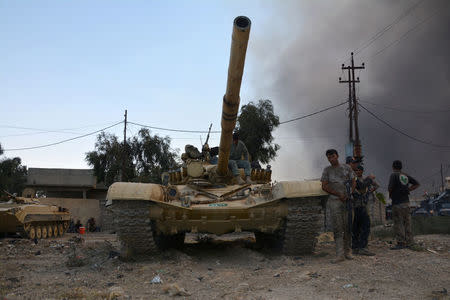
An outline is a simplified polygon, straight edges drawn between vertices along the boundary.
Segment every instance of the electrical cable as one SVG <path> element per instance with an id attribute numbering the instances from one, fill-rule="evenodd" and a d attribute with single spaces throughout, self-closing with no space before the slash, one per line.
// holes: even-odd
<path id="1" fill-rule="evenodd" d="M 100 132 L 113 127 L 119 124 L 123 123 L 123 121 L 118 122 L 112 125 L 96 131 L 87 134 L 57 142 L 49 144 L 32 147 L 28 147 L 11 149 L 4 149 L 4 151 L 11 151 L 28 150 L 42 148 L 51 146 L 59 144 L 84 137 Z M 147 128 L 174 132 L 195 133 L 208 133 L 208 131 L 189 130 L 173 129 L 158 127 L 140 124 L 135 122 L 128 121 L 127 124 L 130 124 Z M 280 122 L 280 125 L 299 120 L 321 113 L 340 106 L 348 103 L 347 99 L 346 101 L 323 109 L 309 114 L 291 119 L 286 121 Z M 222 131 L 212 131 L 209 133 L 219 133 Z"/>
<path id="2" fill-rule="evenodd" d="M 208 133 L 208 131 L 189 130 L 174 129 L 157 127 L 153 126 L 145 125 L 133 122 L 128 121 L 127 123 L 143 127 L 153 129 L 166 131 L 177 132 L 196 133 Z M 209 133 L 219 133 L 222 131 L 212 131 Z"/>
<path id="3" fill-rule="evenodd" d="M 285 121 L 279 123 L 281 126 L 281 124 L 285 124 L 290 122 L 295 121 L 309 117 L 326 111 L 340 106 L 346 104 L 348 104 L 348 100 L 345 100 L 345 101 L 336 105 L 329 107 L 326 108 L 309 114 L 302 116 L 298 117 Z"/>
<path id="4" fill-rule="evenodd" d="M 374 58 L 383 52 L 387 49 L 396 44 L 407 37 L 409 33 L 413 32 L 415 30 L 421 25 L 428 21 L 437 14 L 443 11 L 439 9 L 432 13 L 431 15 L 424 19 L 409 30 L 397 39 L 392 42 L 383 48 L 372 55 L 368 58 L 365 60 L 370 60 Z"/>
<path id="5" fill-rule="evenodd" d="M 42 148 L 56 145 L 64 143 L 70 141 L 78 139 L 95 134 L 105 130 L 116 126 L 123 123 L 125 121 L 121 121 L 112 125 L 93 132 L 79 136 L 64 140 L 57 142 L 44 145 L 37 146 L 31 147 L 20 148 L 10 149 L 4 149 L 4 151 L 11 151 L 28 150 Z"/>
<path id="6" fill-rule="evenodd" d="M 448 109 L 439 110 L 427 111 L 420 111 L 404 109 L 392 107 L 384 105 L 371 102 L 363 100 L 358 100 L 361 102 L 362 102 L 376 106 L 383 107 L 383 108 L 395 111 L 413 113 L 422 113 L 426 114 L 443 113 L 450 112 L 450 108 Z"/>
<path id="7" fill-rule="evenodd" d="M 49 133 L 60 133 L 77 135 L 81 135 L 81 133 L 79 132 L 71 132 L 68 130 L 76 130 L 91 127 L 98 126 L 100 125 L 102 126 L 113 123 L 111 122 L 107 122 L 109 123 L 104 123 L 92 125 L 87 125 L 82 127 L 63 129 L 53 129 L 55 130 L 44 129 L 25 127 L 14 126 L 4 125 L 0 125 L 0 128 L 22 129 L 29 130 L 33 130 L 37 132 L 29 133 L 14 134 L 8 135 L 0 136 L 0 138 L 10 137 L 25 136 L 29 136 L 42 134 Z"/>
<path id="8" fill-rule="evenodd" d="M 444 148 L 450 148 L 450 145 L 441 145 L 428 142 L 414 137 L 394 127 L 373 113 L 363 106 L 363 105 L 359 103 L 357 104 L 376 119 L 390 128 L 395 131 L 417 142 L 424 144 L 430 145 L 435 147 Z"/>
<path id="9" fill-rule="evenodd" d="M 362 52 L 362 51 L 368 47 L 385 33 L 391 29 L 403 19 L 413 11 L 414 11 L 416 7 L 420 5 L 425 0 L 421 0 L 414 4 L 405 11 L 391 23 L 378 32 L 362 45 L 353 51 L 355 55 Z"/>

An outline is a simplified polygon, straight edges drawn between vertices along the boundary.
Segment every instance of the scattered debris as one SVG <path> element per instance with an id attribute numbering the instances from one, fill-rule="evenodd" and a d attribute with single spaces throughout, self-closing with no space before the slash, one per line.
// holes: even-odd
<path id="1" fill-rule="evenodd" d="M 440 291 L 433 291 L 432 294 L 435 295 L 439 295 L 444 296 L 448 295 L 448 292 L 446 288 L 444 288 Z"/>
<path id="2" fill-rule="evenodd" d="M 110 287 L 108 291 L 109 291 L 108 300 L 118 299 L 119 298 L 125 296 L 125 292 L 124 292 L 123 288 L 122 288 L 118 286 L 112 286 L 114 287 Z"/>
<path id="3" fill-rule="evenodd" d="M 151 281 L 150 283 L 153 284 L 161 284 L 162 282 L 162 281 L 159 275 L 156 275 Z"/>
<path id="4" fill-rule="evenodd" d="M 431 253 L 435 254 L 439 254 L 439 253 L 431 249 L 429 249 L 427 248 L 426 250 Z"/>
<path id="5" fill-rule="evenodd" d="M 168 294 L 173 297 L 174 296 L 190 296 L 191 294 L 185 290 L 186 289 L 180 287 L 177 283 L 173 283 L 171 284 L 167 284 L 162 287 L 163 292 Z"/>
<path id="6" fill-rule="evenodd" d="M 348 288 L 356 287 L 352 284 L 346 284 L 341 287 L 345 289 Z"/>
<path id="7" fill-rule="evenodd" d="M 308 274 L 310 278 L 318 278 L 321 276 L 316 272 L 309 272 Z"/>
<path id="8" fill-rule="evenodd" d="M 235 291 L 238 292 L 244 292 L 248 291 L 250 287 L 248 283 L 238 283 L 240 284 L 236 287 Z"/>

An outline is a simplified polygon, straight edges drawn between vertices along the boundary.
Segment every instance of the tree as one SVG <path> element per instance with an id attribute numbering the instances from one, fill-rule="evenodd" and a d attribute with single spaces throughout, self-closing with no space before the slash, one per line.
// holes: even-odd
<path id="1" fill-rule="evenodd" d="M 259 100 L 257 104 L 250 102 L 246 105 L 242 105 L 240 113 L 237 119 L 237 127 L 236 129 L 239 133 L 240 138 L 246 145 L 252 160 L 253 161 L 257 160 L 263 163 L 267 163 L 271 160 L 276 157 L 277 152 L 281 147 L 277 144 L 273 143 L 272 131 L 280 124 L 278 116 L 274 114 L 272 102 L 269 100 Z"/>
<path id="2" fill-rule="evenodd" d="M 114 135 L 103 132 L 101 132 L 97 137 L 95 145 L 96 150 L 86 153 L 86 160 L 90 166 L 93 166 L 94 170 L 94 175 L 97 176 L 97 181 L 103 183 L 108 186 L 114 182 L 119 181 L 122 168 L 123 154 L 122 150 L 123 146 L 119 141 L 118 137 Z M 126 177 L 134 177 L 133 170 L 126 168 L 125 174 L 132 176 L 123 176 Z"/>
<path id="3" fill-rule="evenodd" d="M 156 135 L 151 136 L 149 129 L 142 128 L 139 132 L 137 137 L 133 138 L 131 146 L 133 153 L 137 177 L 136 179 L 140 182 L 148 182 L 161 183 L 161 176 L 163 172 L 172 169 L 178 168 L 177 157 L 177 152 L 171 151 L 170 144 L 171 140 L 168 136 L 163 138 Z"/>
<path id="4" fill-rule="evenodd" d="M 162 172 L 178 167 L 176 160 L 177 154 L 170 149 L 170 138 L 166 137 L 152 136 L 148 129 L 141 129 L 136 137 L 127 139 L 126 148 L 119 140 L 117 136 L 103 132 L 97 136 L 97 141 L 95 145 L 96 150 L 86 153 L 86 160 L 90 166 L 94 167 L 94 173 L 97 177 L 97 180 L 108 186 L 114 182 L 119 181 L 123 167 L 122 181 L 127 181 L 144 182 L 161 183 L 161 176 Z"/>
<path id="5" fill-rule="evenodd" d="M 19 157 L 11 158 L 5 158 L 0 161 L 0 192 L 5 190 L 11 193 L 15 193 L 19 195 L 25 187 L 27 171 L 27 167 L 21 165 L 21 160 Z M 3 151 L 0 144 L 0 153 L 3 153 Z"/>

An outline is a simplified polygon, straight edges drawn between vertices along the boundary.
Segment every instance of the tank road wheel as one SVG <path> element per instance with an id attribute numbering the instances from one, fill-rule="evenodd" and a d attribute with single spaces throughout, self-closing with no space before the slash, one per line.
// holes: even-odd
<path id="1" fill-rule="evenodd" d="M 62 223 L 58 224 L 58 234 L 59 236 L 63 236 L 64 234 L 64 228 Z"/>
<path id="2" fill-rule="evenodd" d="M 40 226 L 36 226 L 36 231 L 35 229 L 36 234 L 36 238 L 39 239 L 43 238 L 42 237 L 42 230 Z"/>
<path id="3" fill-rule="evenodd" d="M 158 253 L 159 249 L 154 240 L 153 235 L 152 227 L 150 223 L 149 213 L 151 205 L 148 201 L 130 200 L 114 200 L 112 205 L 110 206 L 114 219 L 114 224 L 118 238 L 121 244 L 121 256 L 127 259 L 137 255 L 148 255 Z"/>
<path id="4" fill-rule="evenodd" d="M 282 252 L 289 255 L 294 255 L 309 254 L 313 252 L 316 244 L 316 239 L 323 225 L 323 214 L 321 202 L 322 197 L 307 197 L 303 198 L 299 198 L 287 199 L 285 200 L 288 205 L 288 214 L 283 227 L 280 231 L 280 239 Z"/>
<path id="5" fill-rule="evenodd" d="M 44 239 L 46 239 L 48 236 L 47 226 L 45 225 L 41 227 L 42 237 Z"/>
<path id="6" fill-rule="evenodd" d="M 53 229 L 52 225 L 48 225 L 47 228 L 47 234 L 48 238 L 52 238 L 53 236 Z"/>
<path id="7" fill-rule="evenodd" d="M 35 239 L 36 237 L 36 228 L 34 226 L 30 226 L 28 232 L 28 237 L 31 239 Z"/>
<path id="8" fill-rule="evenodd" d="M 53 224 L 52 227 L 53 231 L 53 235 L 55 238 L 58 237 L 58 228 L 57 224 Z"/>

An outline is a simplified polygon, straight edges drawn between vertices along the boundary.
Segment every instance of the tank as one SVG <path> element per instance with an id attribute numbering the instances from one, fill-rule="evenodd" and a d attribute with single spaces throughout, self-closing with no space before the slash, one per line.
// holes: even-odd
<path id="1" fill-rule="evenodd" d="M 181 157 L 183 161 L 182 168 L 168 172 L 163 177 L 164 185 L 145 183 L 116 182 L 109 187 L 106 204 L 111 209 L 114 216 L 116 231 L 122 247 L 122 256 L 157 253 L 171 247 L 180 247 L 184 243 L 185 233 L 209 233 L 219 235 L 228 233 L 245 231 L 254 233 L 257 245 L 290 255 L 313 253 L 316 237 L 323 226 L 323 214 L 322 207 L 327 195 L 322 189 L 320 181 L 285 181 L 271 183 L 271 168 L 252 170 L 251 177 L 254 184 L 237 185 L 228 168 L 229 155 L 240 102 L 239 94 L 251 24 L 250 18 L 241 16 L 234 19 L 226 92 L 223 98 L 218 165 L 211 164 L 207 145 L 200 151 L 193 146 L 187 145 Z"/>
<path id="2" fill-rule="evenodd" d="M 36 199 L 17 197 L 9 195 L 10 200 L 7 202 L 0 202 L 0 233 L 5 234 L 14 234 L 18 233 L 25 238 L 36 239 L 58 237 L 64 235 L 68 228 L 70 219 L 70 213 L 65 209 L 60 207 L 42 204 Z"/>

